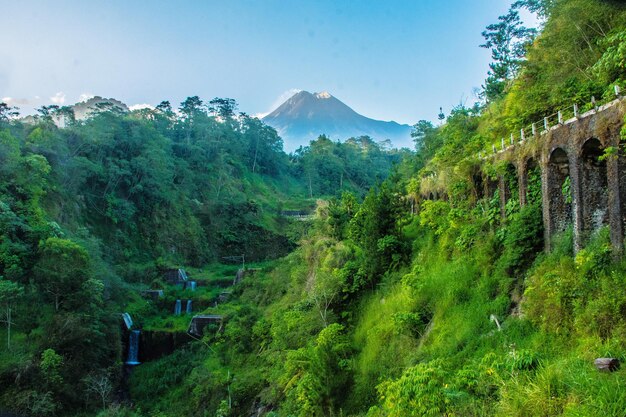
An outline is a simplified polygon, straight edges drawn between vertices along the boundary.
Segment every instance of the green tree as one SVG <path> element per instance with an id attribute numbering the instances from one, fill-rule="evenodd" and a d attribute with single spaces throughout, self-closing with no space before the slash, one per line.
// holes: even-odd
<path id="1" fill-rule="evenodd" d="M 484 86 L 484 95 L 488 102 L 502 96 L 507 83 L 517 74 L 525 54 L 525 50 L 536 34 L 536 29 L 523 27 L 518 10 L 511 8 L 506 15 L 499 16 L 498 23 L 488 25 L 486 30 L 481 33 L 486 42 L 480 46 L 491 50 L 491 55 L 493 62 L 489 64 L 490 70 Z"/>
<path id="2" fill-rule="evenodd" d="M 284 163 L 283 150 L 283 141 L 278 135 L 275 129 L 264 124 L 261 120 L 242 114 L 240 118 L 241 120 L 241 129 L 243 132 L 242 138 L 247 148 L 246 157 L 253 173 L 261 172 L 275 175 L 279 173 L 281 162 Z"/>
<path id="3" fill-rule="evenodd" d="M 36 284 L 40 289 L 53 303 L 56 312 L 62 307 L 70 308 L 81 304 L 82 300 L 78 297 L 90 275 L 90 262 L 88 252 L 75 242 L 66 239 L 51 237 L 42 242 L 39 249 L 39 259 L 34 268 Z"/>
<path id="4" fill-rule="evenodd" d="M 606 48 L 599 60 L 593 66 L 593 73 L 604 83 L 609 84 L 615 82 L 623 86 L 626 79 L 626 28 L 608 36 L 600 41 L 600 45 Z"/>
<path id="5" fill-rule="evenodd" d="M 378 386 L 381 403 L 381 407 L 373 407 L 367 415 L 371 417 L 409 417 L 432 416 L 450 416 L 453 394 L 451 389 L 447 389 L 446 376 L 441 367 L 442 363 L 439 359 L 428 363 L 422 363 L 406 370 L 399 379 L 392 381 L 385 381 Z"/>
<path id="6" fill-rule="evenodd" d="M 0 102 L 0 127 L 4 124 L 9 122 L 12 118 L 17 117 L 19 114 L 18 109 L 19 108 L 10 106 L 4 102 Z"/>
<path id="7" fill-rule="evenodd" d="M 238 106 L 235 100 L 230 98 L 219 98 L 217 97 L 209 101 L 208 109 L 210 113 L 223 119 L 229 119 L 234 117 L 236 111 Z"/>
<path id="8" fill-rule="evenodd" d="M 180 104 L 179 109 L 182 116 L 182 120 L 181 120 L 184 131 L 187 144 L 189 144 L 191 139 L 192 128 L 194 127 L 195 122 L 200 116 L 204 115 L 203 107 L 203 103 L 201 99 L 197 96 L 191 96 L 193 97 L 188 97 Z"/>
<path id="9" fill-rule="evenodd" d="M 372 286 L 377 283 L 385 272 L 400 265 L 402 260 L 406 258 L 408 248 L 399 227 L 399 221 L 403 216 L 405 212 L 403 204 L 398 195 L 392 188 L 392 182 L 388 179 L 377 189 L 372 188 L 364 200 L 360 208 L 350 222 L 348 232 L 348 236 L 368 255 L 363 258 L 363 265 L 367 279 Z M 364 283 L 353 283 L 351 291 L 359 291 Z"/>
<path id="10" fill-rule="evenodd" d="M 16 304 L 23 294 L 23 289 L 19 284 L 0 278 L 0 303 L 3 307 L 4 319 L 3 321 L 7 329 L 7 348 L 11 349 L 11 328 L 13 324 L 13 314 Z"/>
<path id="11" fill-rule="evenodd" d="M 335 400 L 339 394 L 344 389 L 349 377 L 349 356 L 351 350 L 342 325 L 335 323 L 323 329 L 317 336 L 314 343 L 306 348 L 289 352 L 285 366 L 285 379 L 288 381 L 285 388 L 290 403 L 287 408 L 301 417 L 320 417 L 334 414 L 336 407 Z"/>
<path id="12" fill-rule="evenodd" d="M 193 97 L 188 97 L 180 104 L 179 110 L 183 116 L 184 119 L 190 120 L 194 118 L 198 114 L 202 113 L 202 109 L 203 101 L 197 96 L 191 96 Z"/>
<path id="13" fill-rule="evenodd" d="M 42 352 L 41 359 L 39 367 L 48 388 L 53 389 L 57 389 L 64 382 L 60 372 L 63 365 L 63 357 L 56 353 L 54 349 L 48 348 Z"/>
<path id="14" fill-rule="evenodd" d="M 57 105 L 49 105 L 47 106 L 42 106 L 37 109 L 38 114 L 37 118 L 43 122 L 49 124 L 53 124 L 53 117 L 61 108 Z"/>
<path id="15" fill-rule="evenodd" d="M 176 115 L 172 108 L 170 101 L 163 101 L 155 107 L 155 123 L 159 131 L 166 131 L 170 129 L 173 125 L 176 120 Z"/>

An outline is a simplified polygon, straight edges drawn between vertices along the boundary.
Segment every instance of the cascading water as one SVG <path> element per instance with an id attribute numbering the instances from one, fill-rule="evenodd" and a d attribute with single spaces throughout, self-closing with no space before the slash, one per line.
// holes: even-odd
<path id="1" fill-rule="evenodd" d="M 189 284 L 189 288 L 192 290 L 190 291 L 195 291 L 196 287 L 196 281 L 190 281 Z"/>
<path id="2" fill-rule="evenodd" d="M 181 313 L 181 300 L 179 299 L 177 300 L 176 301 L 174 311 L 174 315 L 180 315 Z"/>
<path id="3" fill-rule="evenodd" d="M 192 300 L 188 299 L 190 300 L 187 300 L 186 309 L 186 314 L 191 314 L 192 312 Z"/>
<path id="4" fill-rule="evenodd" d="M 138 330 L 132 330 L 129 335 L 128 355 L 126 363 L 128 365 L 137 365 L 141 363 L 138 360 L 139 347 L 140 331 Z"/>
<path id="5" fill-rule="evenodd" d="M 183 269 L 179 269 L 178 272 L 179 272 L 179 276 L 181 277 L 183 281 L 188 281 L 188 277 L 185 270 Z"/>
<path id="6" fill-rule="evenodd" d="M 133 324 L 133 322 L 131 316 L 127 313 L 123 313 L 122 316 L 125 324 L 127 328 L 127 330 L 130 330 Z"/>

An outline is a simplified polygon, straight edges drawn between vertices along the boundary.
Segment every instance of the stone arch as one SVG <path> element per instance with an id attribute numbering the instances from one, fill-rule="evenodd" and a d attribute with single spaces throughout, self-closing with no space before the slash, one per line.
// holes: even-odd
<path id="1" fill-rule="evenodd" d="M 522 205 L 531 204 L 541 204 L 542 199 L 541 190 L 541 169 L 539 163 L 533 156 L 524 161 L 520 178 L 520 201 Z"/>
<path id="2" fill-rule="evenodd" d="M 602 158 L 605 148 L 601 142 L 595 138 L 590 138 L 582 145 L 580 153 L 580 176 L 582 196 L 580 203 L 581 205 L 581 214 L 582 244 L 588 239 L 589 235 L 604 225 L 608 224 L 609 219 L 608 202 L 608 186 L 607 165 L 606 160 Z"/>
<path id="3" fill-rule="evenodd" d="M 506 162 L 502 169 L 498 179 L 498 185 L 500 201 L 501 217 L 505 218 L 507 214 L 507 205 L 509 201 L 514 200 L 519 205 L 518 197 L 519 199 L 519 187 L 517 169 L 515 165 L 511 162 Z"/>
<path id="4" fill-rule="evenodd" d="M 477 201 L 483 199 L 485 196 L 485 191 L 484 174 L 480 170 L 476 170 L 472 175 L 472 181 L 474 194 Z"/>
<path id="5" fill-rule="evenodd" d="M 504 196 L 507 203 L 511 198 L 517 199 L 519 194 L 519 184 L 517 170 L 516 166 L 510 162 L 505 165 L 503 174 L 504 186 Z"/>
<path id="6" fill-rule="evenodd" d="M 570 161 L 567 153 L 563 148 L 557 147 L 550 153 L 547 164 L 547 175 L 546 182 L 548 205 L 548 216 L 546 224 L 550 239 L 556 234 L 565 230 L 573 224 L 573 189 L 570 177 Z"/>
<path id="7" fill-rule="evenodd" d="M 485 174 L 484 179 L 484 195 L 489 199 L 493 198 L 496 194 L 496 190 L 498 190 L 498 183 L 497 179 L 495 179 Z"/>

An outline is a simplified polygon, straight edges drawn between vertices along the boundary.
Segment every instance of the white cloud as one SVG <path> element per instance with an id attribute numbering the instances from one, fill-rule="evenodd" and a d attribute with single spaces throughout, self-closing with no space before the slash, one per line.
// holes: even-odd
<path id="1" fill-rule="evenodd" d="M 23 106 L 35 105 L 36 104 L 34 101 L 27 98 L 2 97 L 0 101 L 5 103 L 10 106 L 14 106 L 18 105 Z M 37 97 L 34 98 L 37 99 Z"/>
<path id="2" fill-rule="evenodd" d="M 60 105 L 64 104 L 66 96 L 63 92 L 57 92 L 54 96 L 50 97 L 50 101 L 55 104 Z"/>
<path id="3" fill-rule="evenodd" d="M 152 105 L 145 103 L 141 104 L 136 104 L 129 106 L 129 108 L 131 111 L 144 109 L 154 109 L 156 108 Z"/>
<path id="4" fill-rule="evenodd" d="M 91 93 L 81 93 L 79 97 L 79 102 L 84 102 L 95 96 Z"/>
<path id="5" fill-rule="evenodd" d="M 272 112 L 273 111 L 290 98 L 294 95 L 302 91 L 301 89 L 292 88 L 290 89 L 285 91 L 277 97 L 270 108 L 269 112 L 263 113 L 258 113 L 260 116 L 255 115 L 255 117 L 262 117 Z"/>
<path id="6" fill-rule="evenodd" d="M 256 113 L 251 116 L 257 118 L 261 119 L 270 113 L 268 112 L 263 112 L 261 113 Z"/>

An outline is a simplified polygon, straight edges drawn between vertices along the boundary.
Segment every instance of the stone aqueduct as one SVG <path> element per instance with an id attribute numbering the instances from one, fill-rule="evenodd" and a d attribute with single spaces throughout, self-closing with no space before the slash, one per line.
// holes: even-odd
<path id="1" fill-rule="evenodd" d="M 609 226 L 611 242 L 616 251 L 622 251 L 626 226 L 626 153 L 620 144 L 621 138 L 620 134 L 626 112 L 626 98 L 620 98 L 582 114 L 574 110 L 575 116 L 564 122 L 559 115 L 559 122 L 550 128 L 545 120 L 544 130 L 540 132 L 533 126 L 533 133 L 525 139 L 522 132 L 520 141 L 511 140 L 511 145 L 500 150 L 486 158 L 494 158 L 494 162 L 505 166 L 516 180 L 520 205 L 527 204 L 529 197 L 529 172 L 540 170 L 541 186 L 541 201 L 543 213 L 545 248 L 549 251 L 554 236 L 570 227 L 573 228 L 575 252 L 582 248 L 594 231 L 603 226 Z M 503 175 L 499 175 L 497 182 L 480 173 L 473 185 L 482 188 L 481 194 L 494 196 L 495 188 L 499 190 L 501 211 L 504 215 L 505 206 L 513 191 Z"/>

